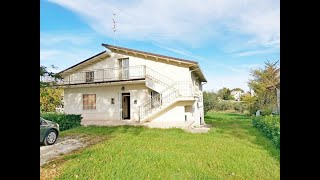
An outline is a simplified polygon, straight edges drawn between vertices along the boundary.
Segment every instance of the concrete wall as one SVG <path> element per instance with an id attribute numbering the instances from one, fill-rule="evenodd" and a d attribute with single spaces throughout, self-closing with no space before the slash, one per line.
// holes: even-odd
<path id="1" fill-rule="evenodd" d="M 169 108 L 165 111 L 159 116 L 152 120 L 155 122 L 164 122 L 162 123 L 171 122 L 184 122 L 185 120 L 185 107 L 180 105 L 181 106 L 177 105 L 172 108 Z"/>
<path id="2" fill-rule="evenodd" d="M 131 110 L 130 115 L 132 120 L 139 121 L 139 111 L 138 106 L 148 98 L 149 94 L 147 89 L 144 84 L 135 84 L 133 85 L 122 85 L 126 88 L 123 92 L 121 89 L 122 86 L 91 87 L 70 88 L 64 89 L 64 102 L 65 100 L 64 109 L 66 114 L 82 114 L 84 120 L 120 120 L 120 101 L 121 93 L 130 93 L 130 104 Z M 83 106 L 82 97 L 83 94 L 96 94 L 96 110 L 83 110 Z M 115 98 L 115 104 L 111 104 L 111 98 Z M 134 104 L 134 100 L 137 100 L 137 104 Z"/>

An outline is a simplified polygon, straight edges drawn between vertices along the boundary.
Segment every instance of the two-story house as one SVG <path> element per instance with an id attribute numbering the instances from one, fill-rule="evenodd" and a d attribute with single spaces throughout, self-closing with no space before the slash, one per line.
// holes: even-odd
<path id="1" fill-rule="evenodd" d="M 105 44 L 101 45 L 108 49 L 58 73 L 64 78 L 60 85 L 64 90 L 64 112 L 67 114 L 81 114 L 83 118 L 82 123 L 94 125 L 109 121 L 123 121 L 139 123 L 149 123 L 150 126 L 157 127 L 179 127 L 189 125 L 197 127 L 204 123 L 203 99 L 202 88 L 203 82 L 207 82 L 198 63 L 194 61 L 187 60 L 121 47 Z"/>

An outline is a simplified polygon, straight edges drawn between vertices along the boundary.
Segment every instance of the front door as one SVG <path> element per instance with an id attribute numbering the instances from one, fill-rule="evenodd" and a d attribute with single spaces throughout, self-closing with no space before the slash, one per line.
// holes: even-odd
<path id="1" fill-rule="evenodd" d="M 130 119 L 130 93 L 122 93 L 122 119 L 128 119 L 126 120 Z"/>

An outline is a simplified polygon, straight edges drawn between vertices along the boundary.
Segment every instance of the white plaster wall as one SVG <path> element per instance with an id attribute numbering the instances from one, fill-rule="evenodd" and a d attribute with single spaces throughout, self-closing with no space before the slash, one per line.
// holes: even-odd
<path id="1" fill-rule="evenodd" d="M 164 86 L 164 85 L 153 80 L 147 77 L 146 78 L 146 86 L 150 88 L 155 91 L 159 92 L 159 93 L 166 89 L 167 87 L 168 86 Z"/>
<path id="2" fill-rule="evenodd" d="M 174 80 L 175 81 L 190 81 L 190 75 L 189 68 L 175 65 L 163 62 L 164 61 L 155 61 L 143 58 L 127 55 L 115 54 L 112 56 L 115 58 L 129 58 L 129 66 L 134 66 L 145 65 L 150 68 Z"/>
<path id="3" fill-rule="evenodd" d="M 64 102 L 65 100 L 64 109 L 66 114 L 82 114 L 83 120 L 120 120 L 120 113 L 119 94 L 129 92 L 130 96 L 131 120 L 139 121 L 139 111 L 138 106 L 147 99 L 148 95 L 148 90 L 144 84 L 136 84 L 134 85 L 122 85 L 126 88 L 123 92 L 121 89 L 122 86 L 93 87 L 70 88 L 64 89 Z M 96 110 L 83 110 L 83 106 L 82 97 L 83 94 L 96 94 Z M 111 98 L 115 98 L 115 104 L 111 104 Z M 134 104 L 134 100 L 137 100 L 137 104 Z"/>
<path id="4" fill-rule="evenodd" d="M 167 111 L 161 115 L 156 117 L 156 118 L 151 121 L 156 122 L 164 122 L 162 123 L 171 122 L 184 122 L 185 120 L 185 107 L 183 106 L 175 106 Z"/>
<path id="5" fill-rule="evenodd" d="M 197 102 L 196 100 L 192 106 L 192 114 L 196 125 L 199 126 L 200 124 L 200 113 Z"/>

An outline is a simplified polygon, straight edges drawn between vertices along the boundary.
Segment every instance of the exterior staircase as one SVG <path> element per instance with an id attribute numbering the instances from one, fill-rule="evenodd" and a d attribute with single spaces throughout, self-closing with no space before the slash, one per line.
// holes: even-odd
<path id="1" fill-rule="evenodd" d="M 148 100 L 142 103 L 139 107 L 139 116 L 140 122 L 148 122 L 151 118 L 155 116 L 159 113 L 173 105 L 177 102 L 183 100 L 187 97 L 192 100 L 193 92 L 191 82 L 176 82 L 173 80 L 150 68 L 146 67 L 146 86 L 151 89 L 159 93 Z"/>

